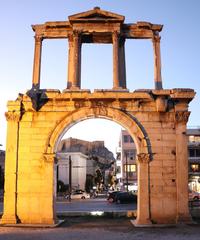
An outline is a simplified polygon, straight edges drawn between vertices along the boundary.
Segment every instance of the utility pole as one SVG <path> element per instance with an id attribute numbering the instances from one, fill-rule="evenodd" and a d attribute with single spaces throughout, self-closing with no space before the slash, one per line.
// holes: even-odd
<path id="1" fill-rule="evenodd" d="M 127 156 L 127 152 L 125 152 L 126 164 L 126 181 L 127 191 L 128 193 L 128 165 Z"/>
<path id="2" fill-rule="evenodd" d="M 71 157 L 69 154 L 69 201 L 71 201 L 71 197 L 72 185 L 72 164 Z"/>

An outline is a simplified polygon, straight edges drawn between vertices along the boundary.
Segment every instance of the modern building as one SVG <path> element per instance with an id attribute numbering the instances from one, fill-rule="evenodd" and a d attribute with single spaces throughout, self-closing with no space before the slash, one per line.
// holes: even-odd
<path id="1" fill-rule="evenodd" d="M 54 174 L 56 181 L 61 181 L 66 185 L 70 184 L 69 183 L 69 158 L 71 158 L 71 187 L 74 189 L 84 189 L 89 190 L 87 185 L 91 186 L 95 184 L 96 171 L 100 170 L 102 177 L 102 183 L 106 181 L 108 173 L 112 170 L 113 163 L 115 160 L 113 153 L 108 150 L 104 145 L 104 141 L 94 141 L 92 142 L 74 138 L 68 138 L 62 140 L 59 145 L 56 155 L 58 161 L 57 161 Z M 57 185 L 55 181 L 55 187 Z"/>
<path id="2" fill-rule="evenodd" d="M 127 189 L 127 185 L 128 186 L 128 190 L 137 190 L 137 176 L 136 155 L 136 147 L 134 142 L 132 138 L 129 133 L 125 130 L 121 130 L 119 142 L 119 146 L 117 149 L 116 166 L 117 164 L 116 178 L 117 178 L 122 189 Z"/>
<path id="3" fill-rule="evenodd" d="M 191 128 L 187 129 L 188 141 L 188 153 L 189 175 L 189 187 L 190 189 L 195 191 L 200 192 L 200 127 L 198 128 Z"/>
<path id="4" fill-rule="evenodd" d="M 85 189 L 86 176 L 87 170 L 87 156 L 79 152 L 69 152 L 67 153 L 57 153 L 56 156 L 58 160 L 55 168 L 56 172 L 55 174 L 57 179 L 68 185 L 69 183 L 69 170 L 70 172 L 69 158 L 71 158 L 71 185 L 73 189 Z"/>
<path id="5" fill-rule="evenodd" d="M 127 181 L 129 185 L 137 185 L 137 177 L 136 154 L 136 148 L 133 140 L 129 134 L 126 130 L 121 130 L 120 137 L 119 146 L 117 149 L 117 159 L 116 157 L 117 172 L 116 176 L 121 185 L 126 186 Z M 187 128 L 188 144 L 188 153 L 189 185 L 190 189 L 195 191 L 200 192 L 200 128 Z"/>

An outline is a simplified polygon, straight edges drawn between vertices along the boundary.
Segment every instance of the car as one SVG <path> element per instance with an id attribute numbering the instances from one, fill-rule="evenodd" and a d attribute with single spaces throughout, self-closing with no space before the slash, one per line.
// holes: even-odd
<path id="1" fill-rule="evenodd" d="M 108 196 L 107 199 L 110 203 L 115 202 L 116 202 L 116 195 L 121 191 L 111 191 L 113 192 L 108 192 Z"/>
<path id="2" fill-rule="evenodd" d="M 132 193 L 133 192 L 118 192 L 115 197 L 115 202 L 118 203 L 124 203 L 137 202 L 137 195 Z"/>
<path id="3" fill-rule="evenodd" d="M 65 198 L 69 199 L 69 197 L 74 200 L 83 199 L 81 200 L 88 199 L 90 198 L 90 194 L 89 194 L 82 190 L 77 190 L 73 192 L 72 192 L 70 196 L 69 194 L 65 196 L 67 197 Z"/>
<path id="4" fill-rule="evenodd" d="M 196 200 L 200 200 L 200 193 L 189 189 L 189 201 Z"/>

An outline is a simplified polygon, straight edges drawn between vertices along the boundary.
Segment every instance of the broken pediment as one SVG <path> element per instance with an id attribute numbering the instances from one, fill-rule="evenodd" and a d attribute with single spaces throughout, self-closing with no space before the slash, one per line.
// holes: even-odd
<path id="1" fill-rule="evenodd" d="M 123 23 L 125 18 L 124 16 L 114 13 L 102 10 L 98 7 L 95 7 L 94 9 L 84 12 L 69 16 L 69 21 L 71 24 L 75 23 L 86 22 L 90 23 L 91 22 L 110 22 Z"/>

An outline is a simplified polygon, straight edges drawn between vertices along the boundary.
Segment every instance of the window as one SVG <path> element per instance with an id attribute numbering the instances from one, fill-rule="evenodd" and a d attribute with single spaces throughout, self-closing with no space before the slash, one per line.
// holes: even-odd
<path id="1" fill-rule="evenodd" d="M 196 157 L 200 157 L 200 149 L 196 149 Z"/>
<path id="2" fill-rule="evenodd" d="M 192 172 L 198 172 L 199 170 L 199 164 L 191 164 L 190 167 Z"/>
<path id="3" fill-rule="evenodd" d="M 136 165 L 134 164 L 126 164 L 128 165 L 124 165 L 125 169 L 125 172 L 136 172 Z"/>
<path id="4" fill-rule="evenodd" d="M 128 172 L 128 177 L 131 178 L 133 177 L 133 172 Z"/>
<path id="5" fill-rule="evenodd" d="M 127 154 L 127 158 L 131 160 L 134 160 L 136 155 L 136 151 L 134 149 L 132 150 L 125 150 L 124 153 L 124 157 L 125 159 Z"/>
<path id="6" fill-rule="evenodd" d="M 194 149 L 189 149 L 189 157 L 200 157 L 200 149 L 198 149 L 192 148 Z"/>
<path id="7" fill-rule="evenodd" d="M 128 135 L 124 135 L 123 137 L 124 141 L 124 143 L 128 143 L 129 141 L 129 136 Z"/>
<path id="8" fill-rule="evenodd" d="M 124 143 L 134 143 L 134 142 L 131 136 L 129 135 L 124 135 L 123 137 Z"/>
<path id="9" fill-rule="evenodd" d="M 195 157 L 195 150 L 193 149 L 189 149 L 189 157 Z"/>
<path id="10" fill-rule="evenodd" d="M 116 169 L 116 173 L 121 173 L 121 167 L 119 165 Z"/>
<path id="11" fill-rule="evenodd" d="M 189 135 L 189 142 L 200 142 L 200 136 L 195 136 L 191 135 L 190 137 Z"/>

